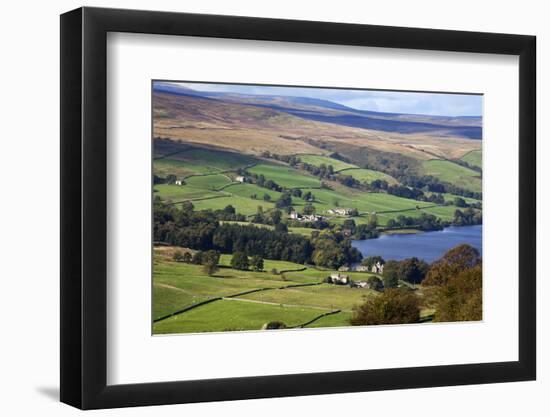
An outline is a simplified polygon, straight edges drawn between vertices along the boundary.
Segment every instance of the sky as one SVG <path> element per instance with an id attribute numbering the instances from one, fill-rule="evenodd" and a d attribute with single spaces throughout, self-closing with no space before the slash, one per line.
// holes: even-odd
<path id="1" fill-rule="evenodd" d="M 419 93 L 387 91 L 359 90 L 289 87 L 273 87 L 257 85 L 244 85 L 193 83 L 170 83 L 176 84 L 199 91 L 218 92 L 228 92 L 244 94 L 291 96 L 314 98 L 328 100 L 357 109 L 382 112 L 416 114 L 451 116 L 481 116 L 483 97 L 479 95 L 433 93 Z"/>

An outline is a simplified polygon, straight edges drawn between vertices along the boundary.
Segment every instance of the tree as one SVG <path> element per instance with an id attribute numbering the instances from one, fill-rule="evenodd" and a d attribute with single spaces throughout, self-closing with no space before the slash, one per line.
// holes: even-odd
<path id="1" fill-rule="evenodd" d="M 173 255 L 172 259 L 176 262 L 184 262 L 184 256 L 181 250 L 176 250 L 173 254 Z"/>
<path id="2" fill-rule="evenodd" d="M 467 269 L 460 272 L 454 277 L 448 280 L 446 284 L 436 287 L 432 287 L 430 297 L 436 310 L 434 317 L 434 321 L 438 322 L 461 321 L 478 321 L 482 319 L 482 268 L 480 263 L 472 268 Z"/>
<path id="3" fill-rule="evenodd" d="M 351 231 L 351 233 L 354 233 L 356 229 L 356 224 L 354 219 L 345 219 L 342 226 L 344 228 L 342 229 L 347 229 Z"/>
<path id="4" fill-rule="evenodd" d="M 203 252 L 199 250 L 200 251 L 195 252 L 195 253 L 192 258 L 192 263 L 198 265 L 202 264 Z"/>
<path id="5" fill-rule="evenodd" d="M 371 213 L 369 216 L 368 223 L 369 227 L 373 228 L 373 229 L 377 227 L 378 223 L 378 218 L 376 214 L 377 213 Z"/>
<path id="6" fill-rule="evenodd" d="M 456 276 L 463 271 L 472 268 L 481 263 L 481 258 L 478 250 L 471 246 L 466 244 L 461 244 L 451 249 L 444 254 L 442 258 L 432 264 L 428 271 L 422 284 L 426 286 L 431 286 L 444 285 L 452 278 Z"/>
<path id="7" fill-rule="evenodd" d="M 455 197 L 453 203 L 455 206 L 463 208 L 468 207 L 467 203 L 466 202 L 463 198 L 459 197 Z"/>
<path id="8" fill-rule="evenodd" d="M 231 260 L 231 266 L 233 269 L 242 270 L 247 270 L 249 267 L 249 261 L 248 257 L 245 252 L 240 252 L 240 251 L 234 253 Z"/>
<path id="9" fill-rule="evenodd" d="M 235 214 L 236 212 L 235 208 L 232 205 L 228 205 L 222 210 L 226 213 L 231 214 Z"/>
<path id="10" fill-rule="evenodd" d="M 220 257 L 220 253 L 214 250 L 210 250 L 203 253 L 202 259 L 203 271 L 211 276 L 219 269 L 219 265 L 218 267 Z"/>
<path id="11" fill-rule="evenodd" d="M 387 222 L 386 226 L 389 228 L 393 228 L 397 227 L 397 224 L 395 220 L 393 219 L 389 219 Z"/>
<path id="12" fill-rule="evenodd" d="M 254 255 L 251 260 L 250 265 L 254 271 L 262 271 L 264 267 L 264 262 L 263 258 L 259 255 Z"/>
<path id="13" fill-rule="evenodd" d="M 186 201 L 182 202 L 182 211 L 189 212 L 193 211 L 194 210 L 194 206 L 191 201 Z"/>
<path id="14" fill-rule="evenodd" d="M 370 276 L 367 280 L 368 283 L 370 288 L 377 291 L 382 291 L 383 287 L 383 283 L 381 279 L 375 276 Z"/>
<path id="15" fill-rule="evenodd" d="M 416 257 L 412 257 L 403 260 L 399 262 L 398 275 L 400 279 L 407 281 L 414 284 L 420 284 L 424 278 L 430 266 L 424 261 L 420 260 Z"/>
<path id="16" fill-rule="evenodd" d="M 277 225 L 279 224 L 282 218 L 282 213 L 280 210 L 276 209 L 277 210 L 273 210 L 270 214 L 270 217 L 272 224 Z"/>
<path id="17" fill-rule="evenodd" d="M 263 199 L 265 201 L 269 201 L 271 200 L 271 196 L 269 194 L 265 193 L 264 192 Z"/>
<path id="18" fill-rule="evenodd" d="M 395 288 L 398 286 L 399 276 L 399 262 L 394 260 L 388 260 L 384 266 L 383 277 L 384 288 L 387 289 Z"/>
<path id="19" fill-rule="evenodd" d="M 310 203 L 306 203 L 303 209 L 303 214 L 307 215 L 311 215 L 315 214 L 316 211 L 315 206 L 314 206 Z"/>
<path id="20" fill-rule="evenodd" d="M 292 203 L 292 198 L 289 192 L 284 192 L 276 202 L 276 207 L 279 208 L 283 208 L 291 205 Z"/>
<path id="21" fill-rule="evenodd" d="M 419 298 L 412 292 L 399 289 L 386 289 L 383 293 L 376 297 L 367 299 L 364 303 L 354 309 L 350 322 L 351 325 L 368 325 L 417 323 L 420 318 L 420 307 Z"/>
<path id="22" fill-rule="evenodd" d="M 183 254 L 183 258 L 182 261 L 186 263 L 191 263 L 192 259 L 192 256 L 190 252 L 186 252 Z"/>

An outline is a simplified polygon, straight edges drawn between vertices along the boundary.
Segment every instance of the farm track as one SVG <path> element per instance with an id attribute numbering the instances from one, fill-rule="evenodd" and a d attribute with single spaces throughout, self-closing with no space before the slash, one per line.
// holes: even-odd
<path id="1" fill-rule="evenodd" d="M 279 306 L 287 308 L 303 308 L 319 310 L 324 311 L 333 311 L 332 309 L 316 306 L 307 305 L 289 304 L 272 302 L 247 299 L 230 297 L 232 298 L 222 298 L 223 300 L 248 302 L 252 303 Z M 339 312 L 344 310 L 338 310 Z M 347 311 L 351 313 L 351 310 Z"/>

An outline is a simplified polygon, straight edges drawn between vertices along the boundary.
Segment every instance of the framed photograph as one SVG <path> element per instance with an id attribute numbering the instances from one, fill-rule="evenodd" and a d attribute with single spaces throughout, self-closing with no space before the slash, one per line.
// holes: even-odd
<path id="1" fill-rule="evenodd" d="M 535 37 L 529 36 L 302 21 L 93 8 L 81 8 L 61 15 L 61 401 L 83 409 L 182 403 L 533 380 L 536 376 Z"/>

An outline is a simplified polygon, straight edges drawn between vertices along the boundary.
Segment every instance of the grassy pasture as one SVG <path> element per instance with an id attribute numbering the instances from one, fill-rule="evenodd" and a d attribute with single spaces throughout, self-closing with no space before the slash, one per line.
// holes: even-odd
<path id="1" fill-rule="evenodd" d="M 396 179 L 389 175 L 382 172 L 368 169 L 360 168 L 354 168 L 350 169 L 346 169 L 338 173 L 344 175 L 350 175 L 357 180 L 363 183 L 366 182 L 370 183 L 375 180 L 384 180 L 391 184 L 397 184 L 398 182 Z"/>
<path id="2" fill-rule="evenodd" d="M 476 166 L 480 168 L 482 168 L 482 151 L 480 150 L 475 150 L 468 153 L 461 158 L 464 161 L 471 165 Z"/>
<path id="3" fill-rule="evenodd" d="M 357 166 L 352 164 L 341 161 L 337 159 L 326 156 L 318 155 L 307 155 L 297 155 L 302 162 L 319 167 L 321 164 L 325 164 L 327 166 L 332 164 L 334 171 L 339 171 L 344 169 L 353 168 L 357 168 Z"/>
<path id="4" fill-rule="evenodd" d="M 234 330 L 259 330 L 266 322 L 278 320 L 283 321 L 288 327 L 302 324 L 328 311 L 339 309 L 346 311 L 336 317 L 326 318 L 310 327 L 331 326 L 345 326 L 350 310 L 354 305 L 361 302 L 364 296 L 376 296 L 376 292 L 364 289 L 353 289 L 348 287 L 324 284 L 314 286 L 283 289 L 278 288 L 296 283 L 317 283 L 330 274 L 329 270 L 319 270 L 309 267 L 304 271 L 286 273 L 282 275 L 270 273 L 272 268 L 279 270 L 304 268 L 303 265 L 282 261 L 264 260 L 266 272 L 239 271 L 228 268 L 222 268 L 212 277 L 204 273 L 201 266 L 174 262 L 161 255 L 159 248 L 155 249 L 153 284 L 153 318 L 158 318 L 201 301 L 219 297 L 224 297 L 259 288 L 272 288 L 265 291 L 238 296 L 233 299 L 219 300 L 154 324 L 154 334 Z M 373 274 L 351 272 L 352 279 L 362 280 Z M 220 265 L 228 265 L 232 255 L 222 255 Z"/>
<path id="5" fill-rule="evenodd" d="M 274 275 L 267 272 L 239 271 L 227 268 L 220 269 L 214 276 L 209 276 L 203 272 L 201 266 L 181 263 L 169 262 L 162 262 L 154 265 L 154 283 L 166 286 L 177 288 L 183 293 L 190 295 L 201 297 L 210 298 L 233 295 L 241 292 L 258 288 L 276 288 L 286 284 L 279 275 Z"/>
<path id="6" fill-rule="evenodd" d="M 255 185 L 256 184 L 243 183 L 239 183 L 230 185 L 224 188 L 225 192 L 238 196 L 248 198 L 255 194 L 257 202 L 264 202 L 263 197 L 265 194 L 269 195 L 272 201 L 276 201 L 280 197 L 282 193 Z"/>
<path id="7" fill-rule="evenodd" d="M 296 307 L 283 307 L 276 305 L 256 303 L 248 301 L 230 300 L 221 300 L 197 308 L 183 314 L 172 317 L 154 324 L 154 334 L 201 332 L 216 332 L 232 330 L 260 330 L 265 323 L 273 321 L 281 321 L 289 327 L 296 326 L 311 320 L 320 315 L 323 311 L 315 309 Z"/>
<path id="8" fill-rule="evenodd" d="M 258 175 L 263 174 L 267 180 L 269 178 L 281 186 L 289 188 L 297 188 L 320 187 L 320 182 L 317 178 L 305 174 L 287 166 L 263 163 L 250 168 L 249 171 Z"/>
<path id="9" fill-rule="evenodd" d="M 214 191 L 205 189 L 186 186 L 187 185 L 181 186 L 170 184 L 156 184 L 154 187 L 154 195 L 159 197 L 164 200 L 180 201 L 214 197 L 223 197 L 224 194 Z"/>
<path id="10" fill-rule="evenodd" d="M 189 177 L 185 179 L 185 187 L 199 188 L 209 190 L 218 190 L 223 187 L 231 183 L 232 181 L 227 175 L 223 174 L 213 174 L 211 175 L 195 176 Z"/>
<path id="11" fill-rule="evenodd" d="M 192 201 L 196 211 L 197 210 L 217 210 L 225 208 L 227 205 L 231 205 L 235 208 L 237 212 L 248 216 L 256 213 L 259 205 L 265 210 L 268 210 L 274 208 L 274 203 L 261 200 L 255 200 L 248 198 L 232 195 L 225 193 L 225 196 L 220 198 L 206 199 L 198 201 Z"/>
<path id="12" fill-rule="evenodd" d="M 176 175 L 179 179 L 187 176 L 195 174 L 206 174 L 219 172 L 219 170 L 204 165 L 199 163 L 193 163 L 170 158 L 164 158 L 153 161 L 153 169 L 154 173 L 159 176 L 164 177 L 170 174 Z"/>
<path id="13" fill-rule="evenodd" d="M 477 172 L 449 161 L 443 160 L 429 160 L 422 163 L 423 174 L 427 175 L 431 175 L 438 178 L 442 181 L 450 183 L 462 188 L 477 192 L 481 192 L 481 180 Z"/>
<path id="14" fill-rule="evenodd" d="M 214 172 L 216 171 L 221 171 L 234 170 L 241 167 L 244 167 L 256 162 L 257 160 L 253 157 L 238 153 L 213 149 L 199 148 L 193 148 L 171 156 L 170 158 L 178 160 L 184 163 L 204 166 L 205 168 Z"/>
<path id="15" fill-rule="evenodd" d="M 207 299 L 209 297 L 203 297 L 192 295 L 178 289 L 162 286 L 156 283 L 153 287 L 153 319 L 156 319 L 185 307 Z"/>
<path id="16" fill-rule="evenodd" d="M 286 270 L 295 270 L 304 268 L 304 265 L 286 261 L 264 259 L 264 271 L 269 272 L 273 269 L 276 269 L 277 271 Z M 220 257 L 219 265 L 224 266 L 229 266 L 232 258 L 232 254 L 222 254 Z"/>
<path id="17" fill-rule="evenodd" d="M 337 309 L 350 310 L 356 305 L 362 302 L 365 297 L 374 297 L 378 295 L 373 290 L 365 289 L 352 288 L 348 286 L 338 286 L 331 284 L 322 284 L 317 286 L 290 288 L 254 293 L 243 296 L 238 298 L 288 305 L 298 305 L 336 310 Z"/>

